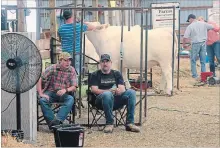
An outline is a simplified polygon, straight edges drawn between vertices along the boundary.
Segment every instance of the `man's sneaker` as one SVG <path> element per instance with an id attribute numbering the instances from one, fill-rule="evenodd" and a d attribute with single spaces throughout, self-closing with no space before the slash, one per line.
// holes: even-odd
<path id="1" fill-rule="evenodd" d="M 200 77 L 196 77 L 193 79 L 197 82 L 201 82 L 201 78 Z"/>
<path id="2" fill-rule="evenodd" d="M 49 129 L 52 130 L 52 127 L 58 125 L 62 124 L 63 123 L 59 120 L 55 119 L 51 121 L 49 125 Z"/>
<path id="3" fill-rule="evenodd" d="M 104 128 L 104 133 L 112 133 L 113 131 L 114 126 L 112 125 L 106 125 L 105 130 Z"/>
<path id="4" fill-rule="evenodd" d="M 140 128 L 137 126 L 133 124 L 127 124 L 126 127 L 126 131 L 136 132 L 140 132 Z"/>

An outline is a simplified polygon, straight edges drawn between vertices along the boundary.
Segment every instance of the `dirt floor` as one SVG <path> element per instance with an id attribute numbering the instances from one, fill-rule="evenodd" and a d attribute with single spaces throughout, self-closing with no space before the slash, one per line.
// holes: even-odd
<path id="1" fill-rule="evenodd" d="M 181 88 L 179 92 L 176 88 L 172 97 L 160 96 L 154 96 L 148 97 L 147 119 L 141 118 L 145 121 L 141 127 L 141 133 L 136 133 L 126 132 L 123 126 L 117 127 L 114 130 L 113 134 L 106 134 L 101 131 L 98 131 L 95 127 L 90 133 L 87 129 L 86 131 L 84 147 L 128 147 L 146 146 L 163 147 L 167 146 L 202 147 L 220 147 L 220 126 L 219 122 L 220 116 L 219 112 L 220 103 L 219 98 L 220 90 L 219 86 L 214 86 L 212 87 L 208 86 L 194 87 L 192 83 L 196 82 L 191 78 L 189 59 L 181 59 L 180 70 L 180 84 Z M 38 134 L 37 142 L 34 146 L 54 146 L 54 140 L 53 133 L 49 133 L 46 131 L 40 131 Z M 159 84 L 160 71 L 157 67 L 153 69 L 153 78 L 154 86 Z M 139 122 L 139 105 L 136 109 L 136 122 Z M 198 65 L 198 72 L 200 72 L 200 68 Z M 86 113 L 86 111 L 82 113 Z"/>

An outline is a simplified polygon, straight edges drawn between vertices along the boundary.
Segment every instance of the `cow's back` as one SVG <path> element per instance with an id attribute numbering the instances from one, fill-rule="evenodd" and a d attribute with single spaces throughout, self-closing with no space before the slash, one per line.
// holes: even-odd
<path id="1" fill-rule="evenodd" d="M 149 30 L 148 33 L 148 43 L 147 41 L 148 47 L 148 61 L 156 61 L 159 63 L 162 61 L 168 62 L 171 57 L 172 59 L 172 34 L 169 29 L 155 29 L 153 30 Z M 141 48 L 140 50 L 141 44 L 141 28 L 136 28 L 129 32 L 125 32 L 124 37 L 124 63 L 128 66 L 135 67 L 139 67 L 140 63 L 140 54 Z M 143 56 L 144 58 L 145 56 L 145 29 L 143 32 Z M 145 57 L 144 59 L 143 58 L 143 63 L 144 61 Z"/>
<path id="2" fill-rule="evenodd" d="M 157 28 L 159 29 L 148 30 L 148 61 L 157 61 L 158 63 L 163 62 L 165 62 L 170 63 L 170 59 L 172 59 L 172 28 Z M 129 32 L 128 30 L 128 26 L 124 26 L 123 35 L 123 47 L 124 53 L 123 57 L 124 65 L 125 67 L 134 68 L 138 68 L 140 65 L 140 55 L 141 33 L 141 27 L 139 26 L 133 26 Z M 99 38 L 101 38 L 101 41 L 95 42 L 99 44 L 95 45 L 94 46 L 99 50 L 96 50 L 100 52 L 99 55 L 105 53 L 109 53 L 112 57 L 113 62 L 117 65 L 119 65 L 120 58 L 121 40 L 121 26 L 109 26 L 109 27 L 100 31 L 98 31 Z M 143 58 L 145 55 L 145 30 L 143 30 Z M 144 62 L 145 57 L 142 61 Z"/>

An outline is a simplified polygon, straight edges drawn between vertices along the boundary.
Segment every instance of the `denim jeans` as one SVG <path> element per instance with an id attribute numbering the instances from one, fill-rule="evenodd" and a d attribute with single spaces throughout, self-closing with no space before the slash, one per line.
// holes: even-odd
<path id="1" fill-rule="evenodd" d="M 136 93 L 134 90 L 130 89 L 129 89 L 124 92 L 124 93 L 119 96 L 113 96 L 112 92 L 108 91 L 105 92 L 97 96 L 96 102 L 96 106 L 99 108 L 103 108 L 105 115 L 106 119 L 106 123 L 107 125 L 111 125 L 114 123 L 113 114 L 113 110 L 116 110 L 123 107 L 125 105 L 127 105 L 127 116 L 126 123 L 128 124 L 132 123 L 133 125 L 134 121 L 135 106 L 136 100 Z"/>
<path id="2" fill-rule="evenodd" d="M 39 103 L 40 101 L 41 108 L 45 119 L 48 124 L 53 120 L 55 119 L 54 113 L 53 112 L 51 108 L 51 103 L 59 102 L 63 103 L 57 114 L 56 119 L 60 121 L 64 121 L 71 110 L 74 102 L 74 100 L 73 96 L 66 94 L 65 94 L 62 96 L 61 97 L 59 96 L 54 92 L 50 91 L 45 91 L 47 92 L 43 93 L 49 96 L 49 100 L 48 100 L 45 98 L 40 98 Z"/>
<path id="3" fill-rule="evenodd" d="M 210 71 L 211 73 L 212 71 L 215 76 L 215 60 L 214 62 L 215 57 L 215 55 L 218 61 L 219 64 L 220 62 L 220 41 L 218 41 L 216 42 L 211 45 L 207 45 L 207 54 L 209 59 Z"/>
<path id="4" fill-rule="evenodd" d="M 193 78 L 197 78 L 198 76 L 196 66 L 196 60 L 199 53 L 201 68 L 201 72 L 206 72 L 206 65 L 205 67 L 206 61 L 206 44 L 205 42 L 201 42 L 199 43 L 193 43 L 192 45 L 192 49 L 190 57 L 191 61 L 191 68 L 192 76 Z"/>

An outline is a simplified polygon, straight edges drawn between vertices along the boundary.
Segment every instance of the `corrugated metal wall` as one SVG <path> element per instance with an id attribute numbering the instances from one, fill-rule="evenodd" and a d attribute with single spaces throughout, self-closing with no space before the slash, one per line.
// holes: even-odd
<path id="1" fill-rule="evenodd" d="M 146 7 L 150 7 L 151 5 L 151 3 L 160 3 L 175 2 L 179 2 L 180 4 L 181 11 L 180 14 L 180 20 L 181 24 L 185 24 L 187 19 L 188 15 L 192 13 L 196 15 L 197 16 L 203 16 L 206 20 L 207 16 L 207 8 L 213 7 L 212 6 L 212 1 L 214 0 L 142 0 L 142 2 L 140 6 Z M 50 27 L 50 25 L 49 10 L 41 10 L 41 25 L 42 29 L 49 29 Z M 56 0 L 56 6 L 61 6 L 69 4 L 70 4 L 74 1 L 68 0 Z M 140 25 L 141 23 L 141 13 L 136 12 L 135 14 L 135 18 L 134 23 Z M 99 0 L 99 4 L 100 4 L 105 7 L 109 6 L 107 0 Z M 92 0 L 85 0 L 85 7 L 92 6 Z M 41 5 L 42 6 L 46 7 L 50 5 L 49 4 L 47 0 L 42 0 Z M 87 14 L 84 20 L 88 20 L 86 21 L 92 20 L 93 16 Z M 125 0 L 125 6 L 129 6 L 131 2 L 131 0 Z M 150 25 L 150 14 L 148 14 L 148 25 Z M 82 2 L 81 0 L 77 0 L 77 4 L 81 4 Z M 101 17 L 101 22 L 104 22 L 104 16 Z M 144 26 L 145 24 L 146 17 L 144 14 Z"/>
<path id="2" fill-rule="evenodd" d="M 212 4 L 213 0 L 142 0 L 142 4 L 141 5 L 145 7 L 150 7 L 151 5 L 151 3 L 163 3 L 176 2 L 180 3 L 180 23 L 182 24 L 186 23 L 187 18 L 190 13 L 195 14 L 197 16 L 203 16 L 206 20 L 207 16 L 207 7 L 212 7 Z M 140 14 L 136 14 L 137 18 L 137 24 L 140 24 Z M 150 22 L 150 17 L 148 17 L 149 21 L 147 22 Z M 187 11 L 186 7 L 190 8 Z M 197 7 L 197 9 L 194 8 Z M 202 8 L 203 7 L 205 8 Z M 145 19 L 144 20 L 145 22 Z"/>
<path id="3" fill-rule="evenodd" d="M 50 20 L 49 16 L 50 12 L 49 10 L 41 10 L 41 28 L 44 29 L 49 29 L 50 27 Z M 67 5 L 73 4 L 76 1 L 74 0 L 56 0 L 56 5 L 57 7 Z M 40 6 L 45 7 L 49 7 L 49 1 L 47 0 L 41 0 L 40 5 Z M 108 5 L 108 4 L 107 0 L 100 0 L 99 4 L 100 4 L 105 7 L 109 6 Z M 91 6 L 92 6 L 92 0 L 84 0 L 86 7 Z M 92 20 L 92 16 L 88 15 L 87 14 L 85 20 Z M 83 4 L 81 0 L 77 0 L 77 5 Z M 59 22 L 59 17 L 57 18 L 58 20 Z"/>

